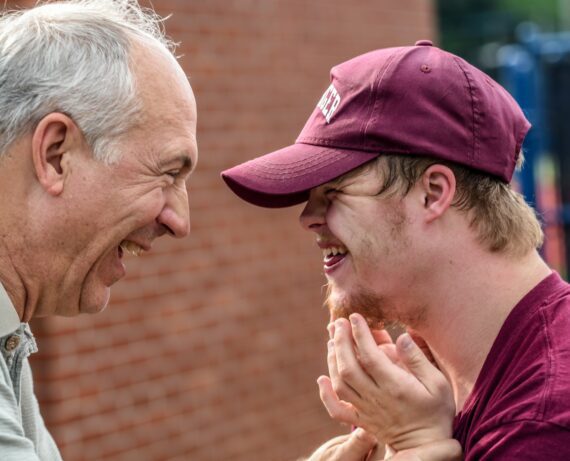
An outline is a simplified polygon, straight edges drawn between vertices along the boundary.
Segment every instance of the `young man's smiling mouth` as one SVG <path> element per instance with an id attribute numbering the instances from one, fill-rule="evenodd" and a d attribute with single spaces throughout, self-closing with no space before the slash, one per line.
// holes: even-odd
<path id="1" fill-rule="evenodd" d="M 329 243 L 317 242 L 322 251 L 323 255 L 323 261 L 325 273 L 329 273 L 338 267 L 342 262 L 345 258 L 348 253 L 348 249 L 343 245 L 339 243 L 333 244 Z"/>

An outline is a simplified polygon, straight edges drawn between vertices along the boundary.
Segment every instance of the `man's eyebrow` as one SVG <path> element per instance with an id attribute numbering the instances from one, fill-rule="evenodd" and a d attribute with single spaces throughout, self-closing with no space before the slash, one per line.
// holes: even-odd
<path id="1" fill-rule="evenodd" d="M 327 183 L 330 187 L 336 188 L 340 188 L 346 185 L 351 180 L 353 176 L 348 173 L 344 175 L 334 179 Z"/>
<path id="2" fill-rule="evenodd" d="M 324 184 L 330 187 L 337 187 L 342 183 L 343 179 L 342 175 L 341 177 L 338 177 Z"/>
<path id="3" fill-rule="evenodd" d="M 361 175 L 367 172 L 371 169 L 371 164 L 366 164 L 362 166 L 352 170 L 339 177 L 334 180 L 336 186 L 343 186 L 352 181 L 358 180 Z"/>
<path id="4" fill-rule="evenodd" d="M 193 166 L 192 158 L 189 153 L 182 153 L 176 156 L 166 159 L 161 162 L 161 167 L 165 167 L 176 164 L 181 166 L 186 169 L 192 170 Z"/>

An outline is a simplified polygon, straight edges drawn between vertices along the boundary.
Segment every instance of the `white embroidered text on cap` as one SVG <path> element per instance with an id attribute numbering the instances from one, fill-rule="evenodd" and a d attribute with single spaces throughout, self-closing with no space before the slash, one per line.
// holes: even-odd
<path id="1" fill-rule="evenodd" d="M 338 107 L 340 103 L 341 99 L 339 93 L 332 83 L 325 92 L 317 105 L 317 106 L 322 112 L 325 117 L 327 123 L 329 123 L 334 113 Z"/>

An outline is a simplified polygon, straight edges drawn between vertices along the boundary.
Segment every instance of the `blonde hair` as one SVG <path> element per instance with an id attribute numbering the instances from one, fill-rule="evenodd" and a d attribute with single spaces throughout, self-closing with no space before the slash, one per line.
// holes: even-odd
<path id="1" fill-rule="evenodd" d="M 431 165 L 442 164 L 451 169 L 456 179 L 456 191 L 452 206 L 468 214 L 470 227 L 476 231 L 479 242 L 492 252 L 507 254 L 516 257 L 526 255 L 530 251 L 542 247 L 544 236 L 541 225 L 533 208 L 526 202 L 521 194 L 512 189 L 511 185 L 503 182 L 499 179 L 461 165 L 428 157 L 396 155 L 380 155 L 375 163 L 380 170 L 383 183 L 379 193 L 398 193 L 406 195 Z M 524 160 L 521 152 L 517 165 L 520 169 Z"/>

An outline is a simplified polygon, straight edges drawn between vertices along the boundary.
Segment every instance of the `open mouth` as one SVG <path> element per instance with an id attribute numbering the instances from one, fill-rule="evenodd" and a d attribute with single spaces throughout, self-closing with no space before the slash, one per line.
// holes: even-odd
<path id="1" fill-rule="evenodd" d="M 323 260 L 325 269 L 329 270 L 335 267 L 342 262 L 348 253 L 348 250 L 343 246 L 330 246 L 332 247 L 323 248 Z"/>
<path id="2" fill-rule="evenodd" d="M 134 242 L 128 240 L 124 240 L 119 244 L 118 250 L 119 258 L 122 258 L 124 254 L 126 254 L 137 257 L 143 254 L 144 248 Z"/>

